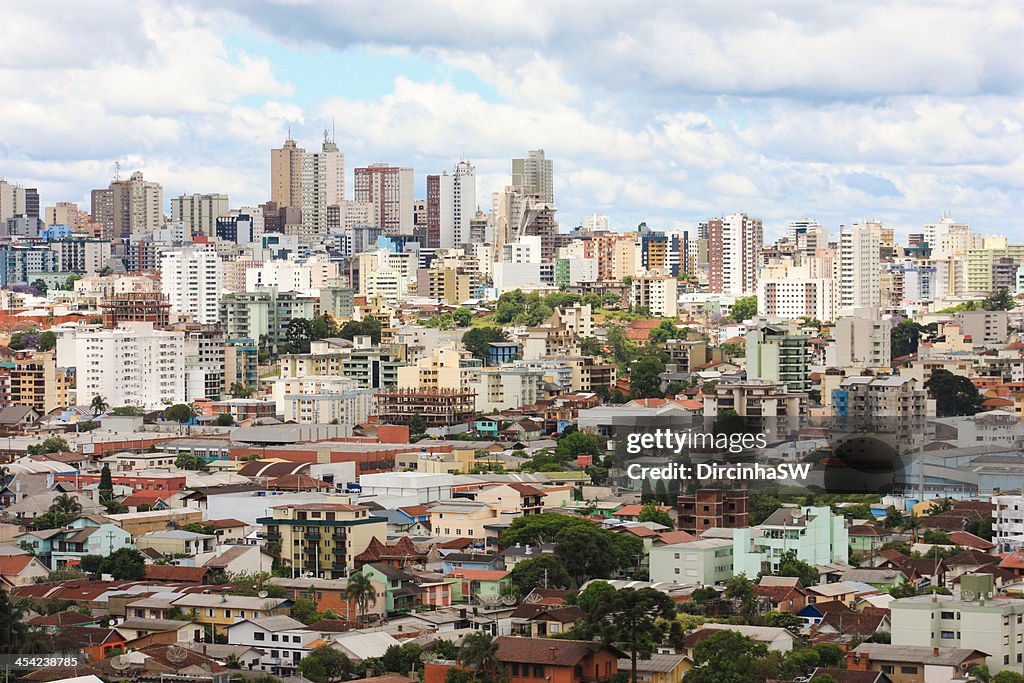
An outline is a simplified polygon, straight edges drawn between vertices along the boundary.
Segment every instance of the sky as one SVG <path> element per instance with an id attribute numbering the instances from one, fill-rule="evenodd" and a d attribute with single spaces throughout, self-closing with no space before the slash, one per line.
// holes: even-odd
<path id="1" fill-rule="evenodd" d="M 555 164 L 555 201 L 564 230 L 580 224 L 590 212 L 604 213 L 615 229 L 631 229 L 644 220 L 654 229 L 689 228 L 710 217 L 739 212 L 762 218 L 769 239 L 781 234 L 787 221 L 809 215 L 836 231 L 839 225 L 877 218 L 903 235 L 948 213 L 985 234 L 1002 234 L 1024 242 L 1024 65 L 1017 42 L 1024 33 L 1024 3 L 976 0 L 912 2 L 757 0 L 487 2 L 452 0 L 315 2 L 303 0 L 104 1 L 92 3 L 2 1 L 0 49 L 0 178 L 39 189 L 43 206 L 67 199 L 88 208 L 89 189 L 107 186 L 119 161 L 123 175 L 138 170 L 164 186 L 166 201 L 185 192 L 227 192 L 234 208 L 269 200 L 270 151 L 291 134 L 305 149 L 317 148 L 329 128 L 346 157 L 349 198 L 353 168 L 378 161 L 415 168 L 418 197 L 424 195 L 425 174 L 449 171 L 463 157 L 477 166 L 479 205 L 489 210 L 491 193 L 510 183 L 510 159 L 542 147 Z"/>

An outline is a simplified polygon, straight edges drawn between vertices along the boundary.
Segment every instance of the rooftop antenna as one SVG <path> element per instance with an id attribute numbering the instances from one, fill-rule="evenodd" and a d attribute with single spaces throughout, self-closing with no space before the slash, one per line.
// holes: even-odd
<path id="1" fill-rule="evenodd" d="M 117 182 L 120 180 L 120 173 L 121 165 L 119 161 L 115 161 L 114 168 L 115 173 L 114 174 L 114 181 Z"/>
<path id="2" fill-rule="evenodd" d="M 333 116 L 332 118 L 331 137 L 331 141 L 332 143 L 336 143 L 336 133 L 335 120 Z"/>

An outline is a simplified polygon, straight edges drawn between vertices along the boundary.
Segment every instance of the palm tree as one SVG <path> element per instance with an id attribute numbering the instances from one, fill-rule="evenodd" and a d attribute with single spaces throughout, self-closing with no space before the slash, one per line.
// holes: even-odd
<path id="1" fill-rule="evenodd" d="M 102 396 L 96 394 L 93 398 L 90 404 L 94 417 L 109 411 L 110 406 Z"/>
<path id="2" fill-rule="evenodd" d="M 489 634 L 482 631 L 477 631 L 464 637 L 459 652 L 459 658 L 462 664 L 473 666 L 473 680 L 477 680 L 478 676 L 482 674 L 485 680 L 496 680 L 500 663 L 497 658 L 498 642 Z"/>
<path id="3" fill-rule="evenodd" d="M 921 519 L 912 511 L 910 515 L 905 518 L 904 527 L 907 530 L 911 531 L 912 535 L 912 543 L 915 544 L 918 542 L 918 530 L 921 525 Z"/>
<path id="4" fill-rule="evenodd" d="M 50 510 L 54 512 L 70 516 L 74 516 L 80 514 L 83 509 L 81 503 L 75 498 L 66 493 L 55 497 L 51 505 Z"/>
<path id="5" fill-rule="evenodd" d="M 361 573 L 355 573 L 350 576 L 345 591 L 346 598 L 356 602 L 360 622 L 364 621 L 366 612 L 370 605 L 376 605 L 377 597 L 376 591 L 369 577 Z"/>

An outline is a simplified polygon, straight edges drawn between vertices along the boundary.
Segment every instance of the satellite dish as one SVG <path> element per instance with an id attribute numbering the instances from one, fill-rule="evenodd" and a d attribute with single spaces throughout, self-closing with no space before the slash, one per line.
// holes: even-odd
<path id="1" fill-rule="evenodd" d="M 113 657 L 108 660 L 111 667 L 116 670 L 121 671 L 128 669 L 131 665 L 131 664 L 126 654 L 121 654 Z"/>
<path id="2" fill-rule="evenodd" d="M 514 595 L 506 595 L 502 597 L 502 603 L 507 606 L 511 606 L 516 604 L 517 600 Z"/>
<path id="3" fill-rule="evenodd" d="M 965 601 L 971 601 L 975 599 L 977 595 L 974 590 L 966 589 L 962 589 L 961 594 L 961 598 Z"/>
<path id="4" fill-rule="evenodd" d="M 268 593 L 266 590 L 262 590 L 258 592 L 258 597 L 262 598 L 266 598 L 268 597 Z"/>
<path id="5" fill-rule="evenodd" d="M 531 593 L 524 598 L 522 602 L 529 604 L 534 604 L 538 603 L 543 599 L 542 596 L 535 594 L 531 592 Z"/>
<path id="6" fill-rule="evenodd" d="M 167 659 L 173 663 L 180 663 L 186 660 L 188 656 L 188 652 L 183 648 L 177 645 L 173 645 L 167 649 L 166 655 Z"/>
<path id="7" fill-rule="evenodd" d="M 433 651 L 422 650 L 420 657 L 420 661 L 425 664 L 437 661 L 437 657 L 435 655 Z"/>

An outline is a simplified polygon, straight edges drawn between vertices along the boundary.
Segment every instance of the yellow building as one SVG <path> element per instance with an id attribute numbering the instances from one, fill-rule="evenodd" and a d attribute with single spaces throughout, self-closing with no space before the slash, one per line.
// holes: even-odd
<path id="1" fill-rule="evenodd" d="M 330 579 L 346 577 L 354 565 L 354 558 L 364 551 L 374 537 L 384 541 L 387 537 L 387 523 L 385 519 L 371 516 L 367 507 L 342 503 L 321 502 L 278 506 L 271 509 L 271 516 L 257 519 L 263 530 L 263 535 L 269 544 L 279 545 L 281 564 L 298 574 Z"/>
<path id="2" fill-rule="evenodd" d="M 73 383 L 67 368 L 57 368 L 55 351 L 45 352 L 19 352 L 12 361 L 13 367 L 10 368 L 10 404 L 30 406 L 45 415 L 56 409 L 70 405 L 68 390 Z"/>
<path id="3" fill-rule="evenodd" d="M 191 620 L 201 624 L 213 626 L 215 634 L 226 632 L 222 630 L 235 623 L 247 619 L 254 620 L 273 616 L 289 614 L 289 600 L 282 598 L 266 598 L 231 595 L 224 593 L 212 594 L 195 593 L 185 595 L 173 601 L 173 605 L 186 613 L 190 613 L 195 616 Z"/>
<path id="4" fill-rule="evenodd" d="M 398 368 L 398 389 L 440 389 L 463 390 L 469 389 L 475 369 L 481 366 L 480 361 L 473 358 L 469 352 L 452 346 L 435 348 L 430 355 L 419 359 L 415 365 Z"/>
<path id="5" fill-rule="evenodd" d="M 664 654 L 654 654 L 645 659 L 638 659 L 637 666 L 637 683 L 680 683 L 688 670 L 693 667 L 692 661 L 684 655 Z M 619 672 L 624 671 L 628 673 L 631 669 L 631 659 L 619 659 Z"/>
<path id="6" fill-rule="evenodd" d="M 201 510 L 186 508 L 174 508 L 165 510 L 158 510 L 110 515 L 106 515 L 112 522 L 129 533 L 135 538 L 153 532 L 164 531 L 173 526 L 180 527 L 194 522 L 201 523 L 204 515 Z"/>
<path id="7" fill-rule="evenodd" d="M 439 501 L 429 509 L 431 525 L 433 535 L 446 537 L 453 536 L 483 540 L 486 536 L 485 526 L 497 522 L 499 515 L 498 509 L 485 503 L 463 499 Z"/>
<path id="8" fill-rule="evenodd" d="M 454 268 L 433 268 L 426 271 L 425 283 L 426 287 L 421 284 L 418 292 L 420 296 L 426 296 L 431 299 L 444 300 L 450 305 L 458 305 L 470 299 L 470 276 L 458 273 Z"/>

